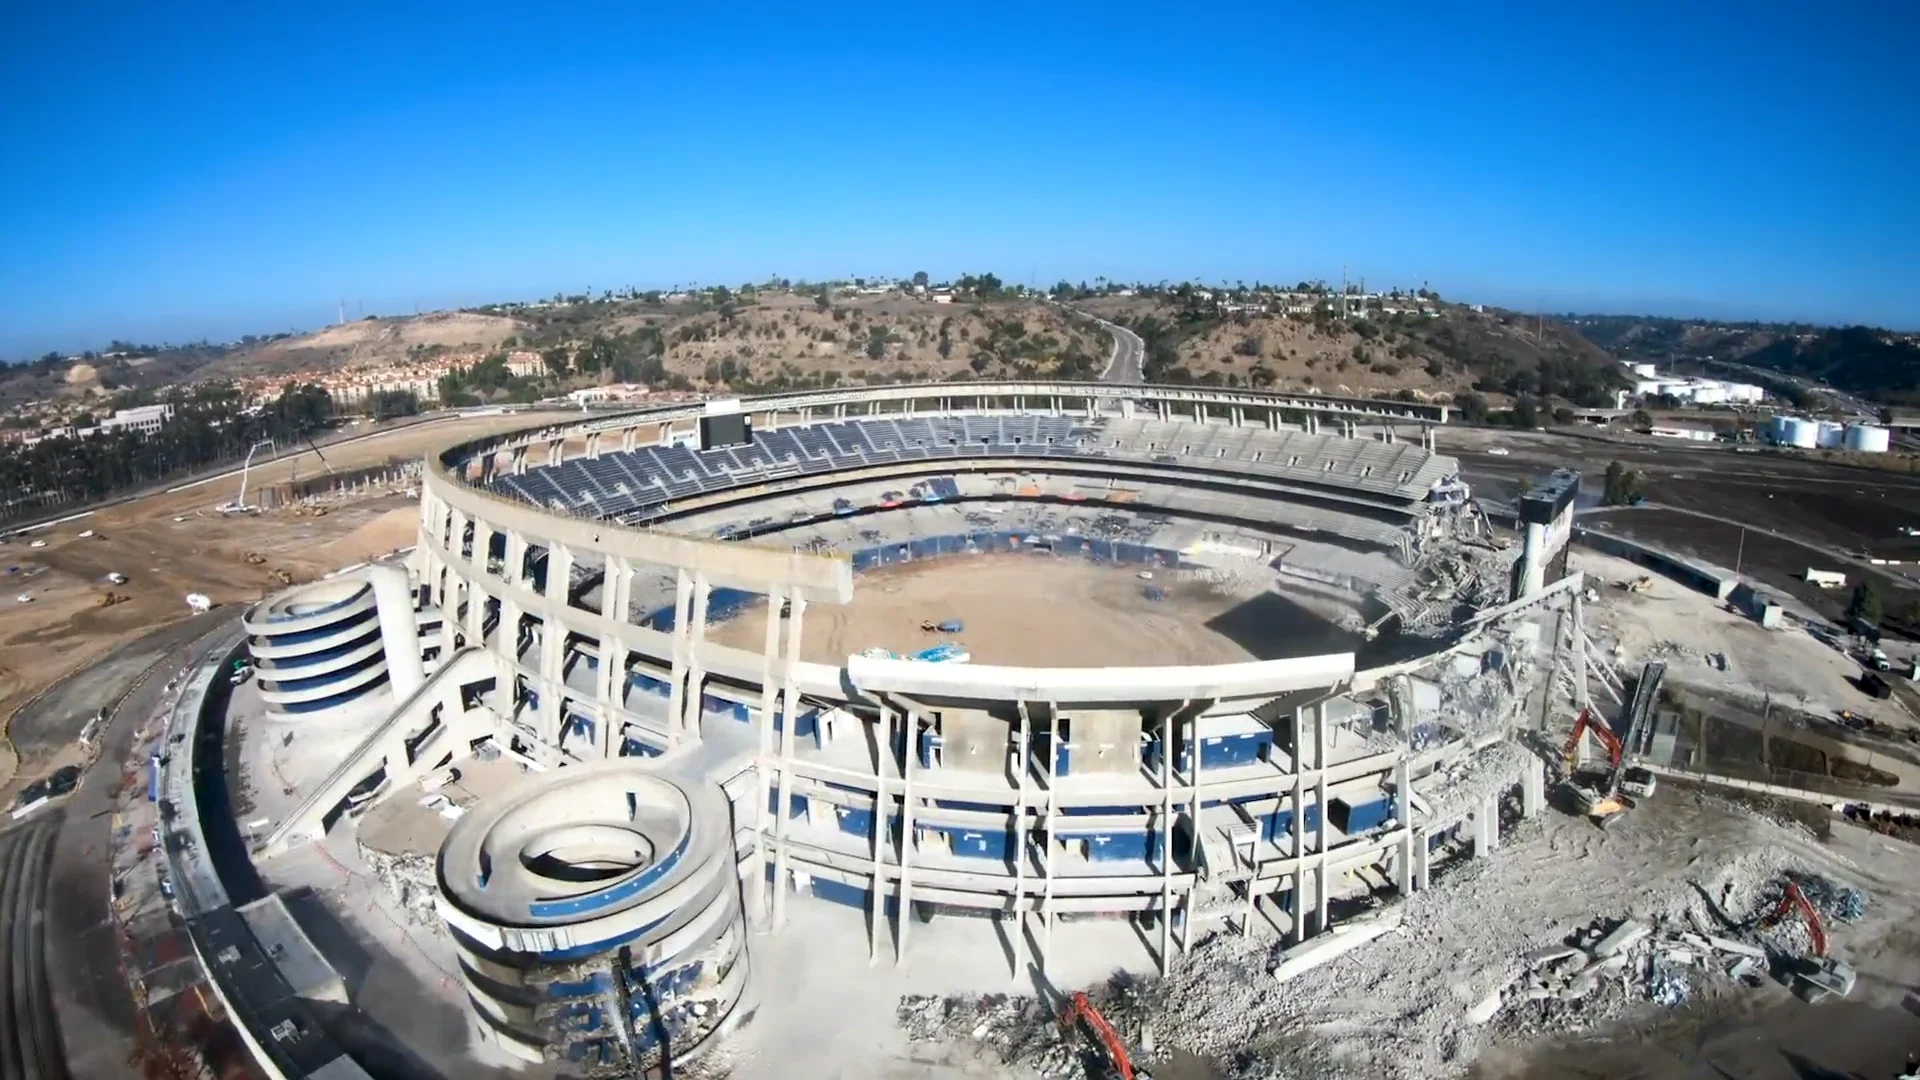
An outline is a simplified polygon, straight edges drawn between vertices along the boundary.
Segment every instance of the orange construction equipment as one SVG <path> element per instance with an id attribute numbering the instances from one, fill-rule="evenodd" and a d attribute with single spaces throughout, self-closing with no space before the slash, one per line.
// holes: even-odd
<path id="1" fill-rule="evenodd" d="M 1811 941 L 1811 955 L 1816 958 L 1825 958 L 1828 944 L 1823 924 L 1815 909 L 1795 882 L 1789 881 L 1779 905 L 1764 921 L 1763 925 L 1770 927 L 1776 924 L 1797 909 L 1807 924 Z"/>
<path id="2" fill-rule="evenodd" d="M 1624 753 L 1624 746 L 1620 739 L 1602 722 L 1593 717 L 1591 708 L 1581 710 L 1572 732 L 1566 741 L 1563 750 L 1567 770 L 1571 774 L 1577 763 L 1577 756 L 1582 738 L 1590 730 L 1602 744 L 1609 756 L 1609 772 L 1616 772 L 1621 765 Z"/>
<path id="3" fill-rule="evenodd" d="M 1117 1033 L 1092 1004 L 1085 993 L 1077 991 L 1071 994 L 1068 1004 L 1062 1011 L 1060 1022 L 1063 1027 L 1070 1029 L 1078 1022 L 1082 1022 L 1103 1046 L 1115 1076 L 1122 1080 L 1134 1080 L 1134 1070 L 1130 1059 Z"/>
<path id="4" fill-rule="evenodd" d="M 1828 941 L 1823 924 L 1816 910 L 1796 883 L 1789 879 L 1779 905 L 1763 922 L 1764 927 L 1774 925 L 1791 913 L 1797 910 L 1807 924 L 1810 938 L 1810 955 L 1799 959 L 1792 973 L 1794 993 L 1805 1001 L 1816 1002 L 1831 996 L 1848 997 L 1856 984 L 1857 972 L 1850 964 L 1827 955 Z"/>

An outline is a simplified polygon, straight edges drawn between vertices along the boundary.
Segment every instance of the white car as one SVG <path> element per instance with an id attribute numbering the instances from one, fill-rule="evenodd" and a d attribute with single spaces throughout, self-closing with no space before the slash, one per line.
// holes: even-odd
<path id="1" fill-rule="evenodd" d="M 29 544 L 30 548 L 38 549 L 45 548 L 48 543 L 44 540 L 36 539 Z"/>
<path id="2" fill-rule="evenodd" d="M 21 603 L 28 603 L 33 602 L 34 598 L 31 593 L 21 593 L 16 598 L 16 602 Z"/>
<path id="3" fill-rule="evenodd" d="M 95 534 L 94 530 L 88 529 L 77 534 L 78 538 L 84 539 L 93 538 Z"/>
<path id="4" fill-rule="evenodd" d="M 1492 456 L 1508 456 L 1510 452 L 1507 448 L 1496 446 L 1488 449 L 1486 453 Z"/>

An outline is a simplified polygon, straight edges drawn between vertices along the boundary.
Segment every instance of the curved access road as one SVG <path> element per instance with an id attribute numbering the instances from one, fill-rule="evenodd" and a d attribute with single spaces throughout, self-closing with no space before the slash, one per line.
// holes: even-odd
<path id="1" fill-rule="evenodd" d="M 1099 382 L 1128 385 L 1140 384 L 1145 381 L 1143 369 L 1145 350 L 1144 342 L 1137 334 L 1119 325 L 1086 312 L 1080 312 L 1111 333 L 1113 340 L 1113 347 L 1107 364 L 1098 377 Z"/>

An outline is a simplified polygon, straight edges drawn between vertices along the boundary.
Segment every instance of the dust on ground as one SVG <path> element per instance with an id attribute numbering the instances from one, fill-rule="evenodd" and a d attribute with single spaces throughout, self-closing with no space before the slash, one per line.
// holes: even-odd
<path id="1" fill-rule="evenodd" d="M 1810 711 L 1832 713 L 1843 709 L 1889 721 L 1911 722 L 1897 703 L 1874 699 L 1859 689 L 1860 663 L 1790 622 L 1778 629 L 1764 629 L 1753 618 L 1671 579 L 1649 573 L 1633 562 L 1577 547 L 1569 555 L 1569 569 L 1585 572 L 1600 600 L 1585 607 L 1587 635 L 1626 673 L 1653 659 L 1667 661 L 1669 681 L 1757 697 L 1765 695 Z M 1645 575 L 1651 581 L 1644 592 L 1633 593 L 1620 586 Z"/>
<path id="2" fill-rule="evenodd" d="M 1176 1050 L 1210 1061 L 1225 1075 L 1250 1078 L 1359 1077 L 1388 1080 L 1452 1076 L 1795 1076 L 1791 1062 L 1886 1076 L 1920 1040 L 1910 988 L 1920 979 L 1920 934 L 1910 928 L 1920 904 L 1920 850 L 1849 826 L 1835 826 L 1825 841 L 1797 820 L 1774 818 L 1697 789 L 1669 785 L 1606 831 L 1556 810 L 1509 827 L 1497 852 L 1439 869 L 1432 887 L 1405 902 L 1405 928 L 1281 985 L 1270 977 L 1276 943 L 1267 938 L 1219 934 L 1176 961 L 1166 979 L 1115 979 L 1095 990 L 1103 1010 L 1128 1042 L 1138 1047 L 1148 1029 L 1161 1054 Z M 1682 1005 L 1657 1005 L 1636 974 L 1578 1003 L 1512 1004 L 1483 1025 L 1469 1019 L 1469 1010 L 1515 977 L 1530 950 L 1561 944 L 1582 927 L 1634 917 L 1662 926 L 1686 926 L 1705 889 L 1735 919 L 1754 918 L 1789 869 L 1863 889 L 1870 900 L 1856 922 L 1828 924 L 1834 950 L 1858 967 L 1860 985 L 1848 1001 L 1808 1007 L 1774 980 L 1746 986 L 1716 970 L 1692 970 Z M 954 1041 L 1007 1060 L 1005 1075 L 1030 1076 L 1033 1059 L 1051 1055 L 1054 1035 L 1005 1024 L 1021 1007 L 987 998 L 969 1013 L 965 1002 L 950 1004 L 917 1034 L 934 1045 Z M 1853 1039 L 1853 1021 L 1874 1038 Z"/>
<path id="3" fill-rule="evenodd" d="M 836 665 L 849 656 L 875 647 L 906 654 L 949 640 L 965 645 L 974 663 L 1077 667 L 1213 664 L 1319 652 L 1350 652 L 1353 636 L 1302 606 L 1247 579 L 1203 571 L 1170 571 L 1019 554 L 964 556 L 878 568 L 858 576 L 852 602 L 844 606 L 811 605 L 805 613 L 802 658 Z M 762 603 L 709 630 L 721 644 L 758 651 L 765 645 L 766 613 Z M 964 631 L 948 635 L 921 630 L 923 621 L 962 620 Z"/>
<path id="4" fill-rule="evenodd" d="M 301 582 L 412 541 L 412 530 L 398 523 L 417 520 L 418 500 L 399 492 L 331 505 L 326 516 L 296 515 L 290 508 L 230 518 L 214 508 L 236 497 L 241 479 L 235 476 L 119 504 L 77 520 L 23 535 L 0 550 L 0 720 L 55 681 L 153 629 L 189 617 L 185 594 L 201 592 L 220 605 L 249 603 L 283 587 L 274 570 Z M 425 453 L 460 440 L 538 424 L 537 416 L 493 415 L 410 425 L 382 435 L 324 449 L 328 466 L 344 470 Z M 251 469 L 249 488 L 326 471 L 310 450 Z M 0 787 L 12 780 L 16 767 L 11 753 L 0 753 Z M 126 574 L 126 584 L 109 585 L 106 574 Z M 101 607 L 107 593 L 126 600 Z M 258 553 L 264 562 L 248 562 L 247 553 Z M 46 540 L 46 548 L 31 548 L 33 540 Z"/>

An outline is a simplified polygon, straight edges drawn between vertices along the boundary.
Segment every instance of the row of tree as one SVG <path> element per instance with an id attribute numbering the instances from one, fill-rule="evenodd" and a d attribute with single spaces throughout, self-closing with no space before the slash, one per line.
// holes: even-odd
<path id="1" fill-rule="evenodd" d="M 45 439 L 31 446 L 12 444 L 0 448 L 0 521 L 15 521 L 34 517 L 62 506 L 99 500 L 125 491 L 241 459 L 257 441 L 271 439 L 281 446 L 292 446 L 326 429 L 333 420 L 333 403 L 326 389 L 311 384 L 286 386 L 274 400 L 251 410 L 231 383 L 215 383 L 177 390 L 164 400 L 175 408 L 173 415 L 158 431 L 147 435 L 123 430 L 84 438 L 65 437 Z"/>

